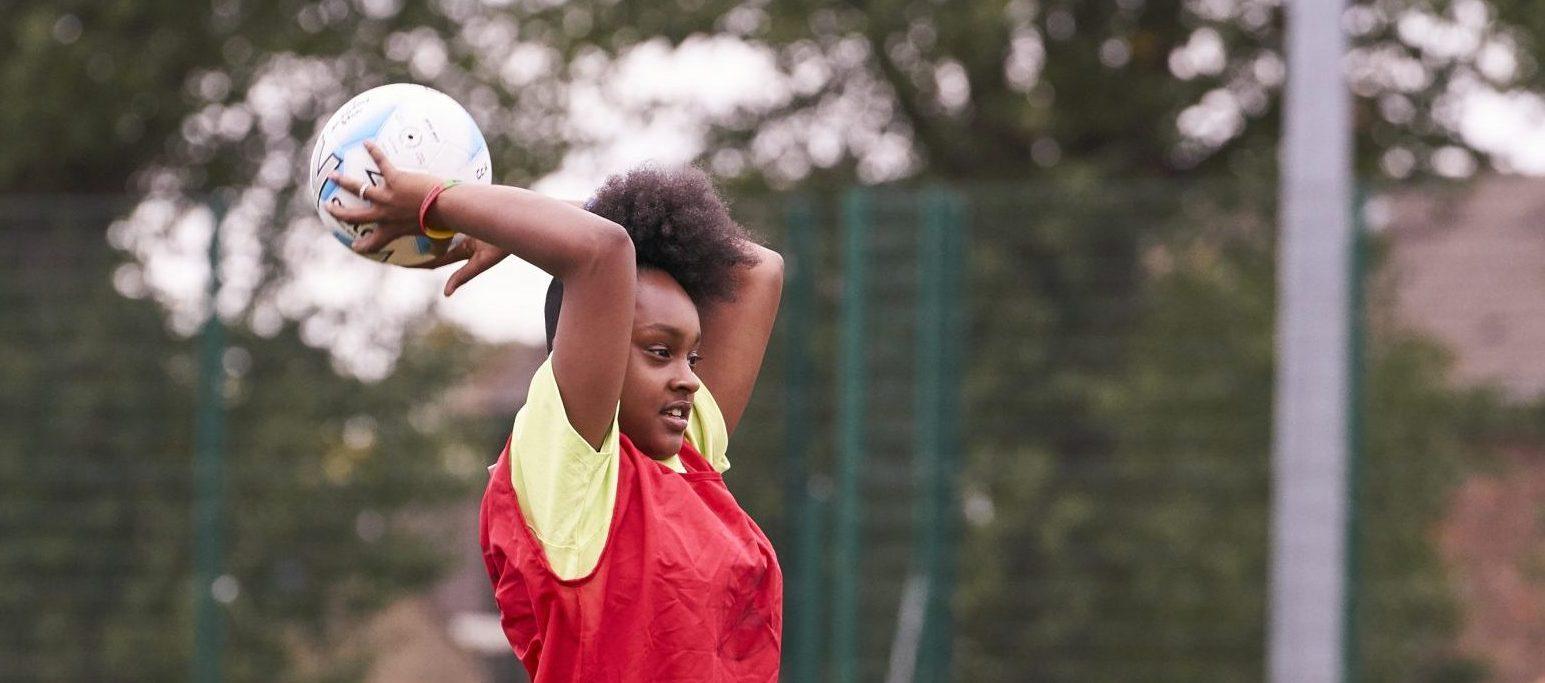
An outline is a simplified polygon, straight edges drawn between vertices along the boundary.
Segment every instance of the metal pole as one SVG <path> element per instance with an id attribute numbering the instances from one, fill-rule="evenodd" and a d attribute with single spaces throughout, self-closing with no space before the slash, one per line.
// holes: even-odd
<path id="1" fill-rule="evenodd" d="M 866 348 L 867 250 L 869 226 L 869 193 L 865 188 L 854 188 L 844 195 L 842 223 L 845 241 L 839 380 L 836 531 L 834 555 L 836 562 L 832 608 L 834 677 L 839 683 L 851 683 L 857 680 L 858 595 L 861 533 L 861 475 L 865 453 L 866 383 Z"/>
<path id="2" fill-rule="evenodd" d="M 195 503 L 194 508 L 194 552 L 195 636 L 191 678 L 194 683 L 214 683 L 222 679 L 221 662 L 225 639 L 224 612 L 214 593 L 214 586 L 222 571 L 224 510 L 225 504 L 223 361 L 225 331 L 216 311 L 216 301 L 219 290 L 220 227 L 225 211 L 220 199 L 212 199 L 209 204 L 213 221 L 209 246 L 208 315 L 201 334 L 194 470 Z"/>
<path id="3" fill-rule="evenodd" d="M 949 590 L 942 580 L 945 566 L 944 531 L 950 496 L 950 474 L 946 465 L 948 451 L 956 446 L 947 437 L 949 414 L 946 395 L 959 380 L 948 354 L 951 337 L 957 333 L 951 326 L 951 307 L 961 304 L 952 298 L 950 283 L 953 268 L 951 242 L 956 227 L 951 195 L 943 188 L 932 188 L 924 194 L 921 248 L 918 253 L 920 266 L 916 395 L 917 435 L 914 468 L 915 491 L 920 498 L 916 507 L 915 572 L 924 581 L 926 600 L 921 642 L 916 653 L 916 680 L 943 680 L 940 657 L 948 651 L 948 635 L 943 622 L 948 610 Z"/>
<path id="4" fill-rule="evenodd" d="M 1295 0 L 1287 5 L 1288 80 L 1284 106 L 1284 136 L 1281 149 L 1281 193 L 1276 338 L 1277 360 L 1273 430 L 1272 560 L 1270 571 L 1268 676 L 1274 683 L 1319 683 L 1339 680 L 1345 671 L 1343 645 L 1347 516 L 1347 463 L 1349 398 L 1348 363 L 1351 247 L 1351 161 L 1349 99 L 1341 62 L 1346 42 L 1339 22 L 1345 0 Z"/>
<path id="5" fill-rule="evenodd" d="M 940 566 L 940 526 L 944 512 L 937 491 L 944 449 L 942 399 L 947 380 L 944 359 L 946 312 L 950 303 L 944 296 L 949 207 L 947 193 L 941 188 L 929 188 L 921 196 L 918 250 L 918 294 L 914 310 L 916 335 L 913 415 L 916 430 L 912 455 L 913 513 L 911 561 L 898 612 L 886 683 L 910 683 L 915 680 L 934 681 L 932 640 L 939 637 L 936 626 L 937 582 Z"/>

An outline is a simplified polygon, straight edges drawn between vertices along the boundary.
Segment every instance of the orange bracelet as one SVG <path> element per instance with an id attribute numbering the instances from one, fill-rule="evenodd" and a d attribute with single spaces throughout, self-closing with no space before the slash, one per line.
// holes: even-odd
<path id="1" fill-rule="evenodd" d="M 419 212 L 419 229 L 427 237 L 438 240 L 449 239 L 458 234 L 453 231 L 430 228 L 426 223 L 427 214 L 431 206 L 438 198 L 442 192 L 460 184 L 459 180 L 449 179 L 434 188 L 427 194 L 422 203 Z"/>

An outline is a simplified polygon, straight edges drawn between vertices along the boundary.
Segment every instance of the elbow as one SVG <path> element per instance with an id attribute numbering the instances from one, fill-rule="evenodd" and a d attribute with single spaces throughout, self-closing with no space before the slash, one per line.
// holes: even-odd
<path id="1" fill-rule="evenodd" d="M 624 251 L 631 254 L 634 248 L 631 236 L 624 227 L 613 221 L 604 218 L 596 217 L 596 227 L 594 231 L 593 246 L 599 253 L 608 254 L 613 254 Z"/>
<path id="2" fill-rule="evenodd" d="M 754 249 L 752 271 L 763 277 L 771 278 L 781 282 L 783 277 L 785 266 L 783 257 L 777 251 L 758 245 L 753 245 Z"/>
<path id="3" fill-rule="evenodd" d="M 636 267 L 634 247 L 628 232 L 615 222 L 591 215 L 589 219 L 566 227 L 570 231 L 564 238 L 564 255 L 557 269 L 547 271 L 556 278 L 569 284 L 600 274 L 608 274 Z"/>
<path id="4" fill-rule="evenodd" d="M 785 275 L 785 265 L 783 257 L 778 252 L 762 247 L 758 247 L 759 251 L 756 255 L 759 260 L 752 270 L 757 278 L 765 282 L 769 286 L 781 290 Z"/>
<path id="5" fill-rule="evenodd" d="M 584 261 L 587 271 L 625 269 L 634 269 L 636 260 L 635 248 L 630 235 L 622 226 L 612 221 L 597 217 L 597 226 L 589 242 L 588 255 Z"/>

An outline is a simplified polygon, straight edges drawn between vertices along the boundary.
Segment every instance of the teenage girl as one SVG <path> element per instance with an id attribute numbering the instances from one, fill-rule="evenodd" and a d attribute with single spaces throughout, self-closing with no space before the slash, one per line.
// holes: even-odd
<path id="1" fill-rule="evenodd" d="M 482 507 L 481 544 L 506 636 L 534 681 L 777 681 L 780 652 L 782 577 L 770 542 L 725 488 L 726 448 L 752 393 L 780 300 L 783 272 L 780 255 L 756 244 L 731 218 L 707 177 L 695 169 L 639 169 L 612 178 L 582 207 L 509 186 L 459 185 L 393 167 L 377 147 L 366 145 L 382 172 L 378 185 L 335 175 L 334 181 L 372 203 L 364 209 L 332 209 L 339 220 L 380 226 L 354 246 L 370 253 L 403 234 L 465 235 L 436 265 L 467 260 L 446 284 L 446 294 L 511 253 L 555 276 L 546 306 L 549 358 L 536 370 L 506 447 L 492 468 Z"/>

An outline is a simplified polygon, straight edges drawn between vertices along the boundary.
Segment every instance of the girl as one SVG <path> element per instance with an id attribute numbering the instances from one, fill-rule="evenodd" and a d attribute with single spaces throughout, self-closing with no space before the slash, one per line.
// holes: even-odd
<path id="1" fill-rule="evenodd" d="M 373 204 L 359 210 L 332 209 L 340 221 L 379 223 L 375 232 L 355 242 L 357 251 L 370 253 L 403 234 L 461 232 L 467 237 L 431 267 L 466 259 L 445 285 L 446 294 L 511 253 L 554 275 L 547 303 L 548 358 L 536 372 L 506 447 L 492 468 L 482 507 L 481 544 L 506 636 L 534 681 L 776 681 L 779 667 L 782 578 L 770 542 L 725 489 L 726 445 L 750 399 L 781 296 L 782 259 L 755 243 L 732 221 L 705 175 L 693 168 L 669 171 L 646 168 L 611 178 L 584 208 L 513 187 L 464 185 L 394 168 L 376 146 L 366 145 L 382 172 L 379 185 L 334 175 L 333 180 Z"/>

